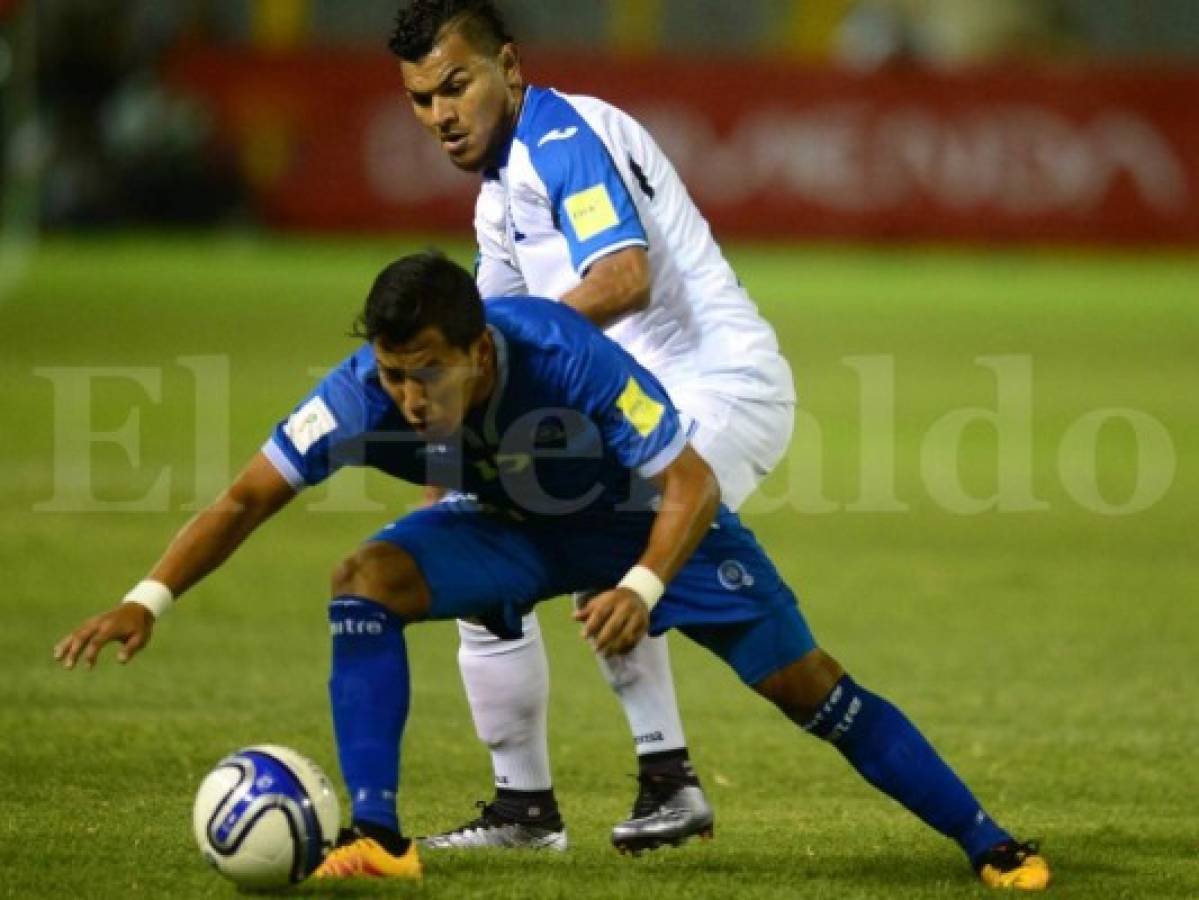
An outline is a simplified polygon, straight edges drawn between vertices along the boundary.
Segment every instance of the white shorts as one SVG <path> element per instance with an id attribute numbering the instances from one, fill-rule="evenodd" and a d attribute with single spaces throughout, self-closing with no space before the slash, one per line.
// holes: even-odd
<path id="1" fill-rule="evenodd" d="M 745 399 L 717 391 L 703 390 L 700 382 L 693 382 L 684 388 L 671 391 L 671 396 L 690 428 L 690 444 L 711 467 L 720 485 L 723 504 L 735 511 L 743 504 L 784 456 L 791 439 L 795 418 L 795 404 L 791 401 Z"/>

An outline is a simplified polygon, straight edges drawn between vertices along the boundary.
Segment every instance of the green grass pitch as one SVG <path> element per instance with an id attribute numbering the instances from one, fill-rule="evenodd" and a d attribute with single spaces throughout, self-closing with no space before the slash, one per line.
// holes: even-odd
<path id="1" fill-rule="evenodd" d="M 804 429 L 747 517 L 798 592 L 818 637 L 865 683 L 892 698 L 916 720 L 993 813 L 1021 835 L 1042 837 L 1060 897 L 1199 897 L 1199 560 L 1194 545 L 1199 482 L 1199 270 L 1187 256 L 734 248 L 736 268 L 778 330 L 803 399 Z M 189 805 L 200 778 L 224 752 L 258 741 L 292 745 L 337 773 L 325 698 L 327 574 L 342 555 L 415 498 L 411 489 L 370 478 L 363 489 L 378 508 L 346 511 L 345 495 L 313 493 L 273 522 L 161 624 L 147 653 L 125 669 L 109 653 L 95 672 L 64 673 L 50 662 L 51 644 L 81 618 L 114 602 L 140 577 L 222 468 L 224 412 L 233 466 L 250 456 L 315 376 L 353 346 L 344 334 L 377 268 L 416 242 L 121 238 L 47 242 L 19 287 L 0 302 L 0 597 L 0 895 L 15 897 L 230 896 L 232 889 L 206 869 L 191 842 Z M 557 787 L 574 846 L 567 855 L 427 854 L 424 885 L 344 886 L 333 893 L 540 898 L 984 897 L 956 849 L 859 781 L 834 751 L 803 736 L 699 649 L 672 638 L 675 675 L 694 756 L 718 811 L 715 841 L 629 860 L 609 849 L 606 832 L 632 802 L 634 762 L 623 718 L 559 599 L 541 607 L 552 669 L 551 739 Z M 456 631 L 443 622 L 410 630 L 414 702 L 403 753 L 402 820 L 411 834 L 459 823 L 490 790 L 488 758 L 474 738 L 455 663 Z M 966 425 L 956 458 L 928 450 L 937 421 L 962 409 L 996 407 L 996 373 L 978 358 L 1006 358 L 1005 378 L 1032 364 L 1027 409 L 1030 433 L 1001 452 L 993 428 Z M 111 442 L 89 449 L 90 491 L 107 504 L 164 490 L 154 511 L 45 509 L 54 496 L 79 499 L 79 471 L 54 463 L 68 435 L 128 428 L 140 437 L 138 466 Z M 1026 457 L 1033 510 L 955 510 L 931 487 L 955 463 L 967 496 L 987 498 Z M 893 367 L 894 430 L 876 417 L 862 426 L 861 374 Z M 143 367 L 141 386 L 124 376 L 95 380 L 87 404 L 66 396 L 62 371 L 71 367 Z M 227 359 L 229 404 L 221 404 L 220 360 L 202 399 L 180 356 Z M 1143 441 L 1122 418 L 1086 435 L 1089 413 L 1134 409 Z M 1134 514 L 1102 515 L 1140 494 L 1156 501 Z M 880 496 L 907 508 L 879 512 Z M 1006 482 L 1008 501 L 1029 492 Z"/>

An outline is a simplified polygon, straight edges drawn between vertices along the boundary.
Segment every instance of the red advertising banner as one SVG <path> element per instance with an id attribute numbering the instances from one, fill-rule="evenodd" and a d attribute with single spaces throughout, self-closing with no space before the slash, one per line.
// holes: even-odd
<path id="1" fill-rule="evenodd" d="M 529 51 L 524 69 L 531 82 L 604 98 L 637 116 L 659 140 L 720 236 L 955 240 L 1189 243 L 1199 241 L 1199 70 L 987 70 L 947 73 L 904 69 L 865 74 L 784 64 L 543 56 Z M 386 57 L 335 52 L 271 55 L 221 50 L 192 50 L 176 58 L 172 78 L 210 101 L 227 136 L 234 141 L 269 222 L 309 229 L 464 230 L 470 226 L 477 177 L 454 170 L 435 141 L 421 131 L 409 110 L 395 62 Z"/>

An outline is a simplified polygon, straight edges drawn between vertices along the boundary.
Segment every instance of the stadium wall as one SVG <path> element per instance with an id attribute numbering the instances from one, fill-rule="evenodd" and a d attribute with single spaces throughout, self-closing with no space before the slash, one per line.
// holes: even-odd
<path id="1" fill-rule="evenodd" d="M 1111 68 L 983 69 L 948 72 L 903 68 L 865 74 L 786 63 L 536 56 L 524 61 L 530 81 L 608 99 L 642 119 L 666 150 L 721 237 L 1157 243 L 1190 244 L 1199 240 L 1199 68 Z M 191 48 L 170 63 L 171 80 L 209 102 L 237 154 L 266 221 L 285 228 L 331 230 L 461 230 L 471 217 L 476 181 L 453 168 L 406 108 L 396 64 L 387 57 L 331 50 L 264 53 L 246 50 Z"/>

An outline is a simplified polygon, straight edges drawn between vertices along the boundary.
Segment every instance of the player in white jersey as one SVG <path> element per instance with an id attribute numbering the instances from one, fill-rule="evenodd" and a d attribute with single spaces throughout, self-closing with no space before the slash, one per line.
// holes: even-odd
<path id="1" fill-rule="evenodd" d="M 401 8 L 392 42 L 415 113 L 459 168 L 483 174 L 475 222 L 479 246 L 477 280 L 484 297 L 527 294 L 559 298 L 595 322 L 659 378 L 689 422 L 691 444 L 715 470 L 724 503 L 735 510 L 783 456 L 792 431 L 795 397 L 790 372 L 773 332 L 743 290 L 670 162 L 642 125 L 603 101 L 525 85 L 515 46 L 494 6 L 485 0 L 412 0 Z M 460 665 L 478 734 L 491 750 L 498 794 L 478 819 L 425 841 L 429 847 L 526 846 L 566 848 L 566 835 L 552 790 L 547 743 L 548 672 L 537 619 L 529 613 L 521 640 L 501 640 L 476 623 L 460 622 Z M 619 848 L 636 851 L 712 832 L 712 812 L 690 763 L 663 638 L 644 640 L 627 656 L 600 660 L 600 667 L 625 708 L 638 756 L 641 788 L 630 818 L 614 827 L 612 839 Z"/>

